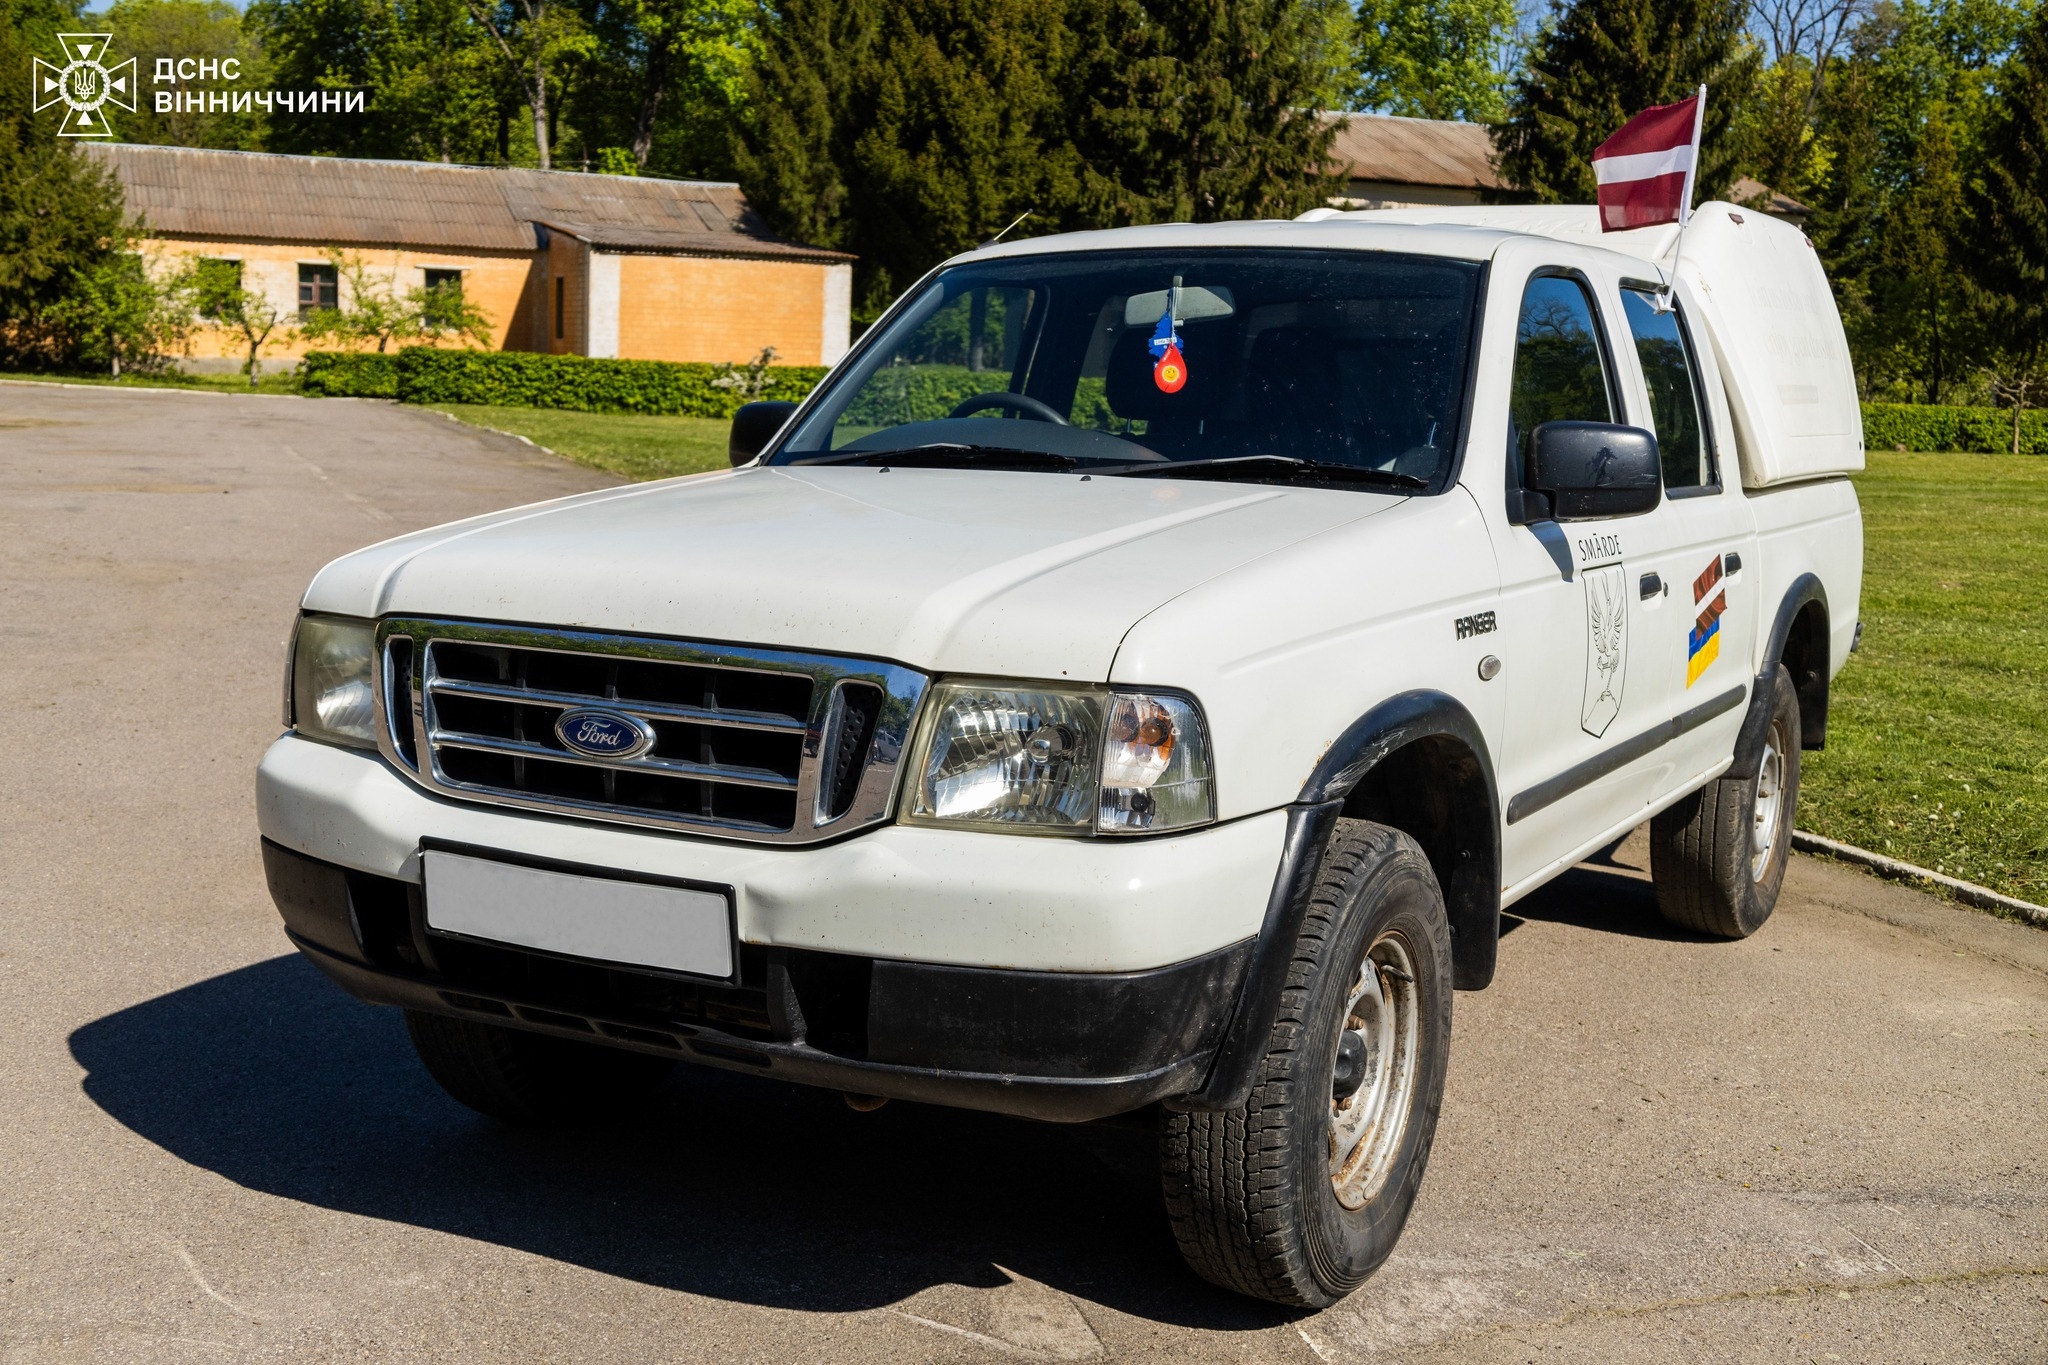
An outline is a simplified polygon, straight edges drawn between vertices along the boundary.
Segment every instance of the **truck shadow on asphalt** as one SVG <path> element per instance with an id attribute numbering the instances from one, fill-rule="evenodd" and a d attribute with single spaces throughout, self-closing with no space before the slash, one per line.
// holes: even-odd
<path id="1" fill-rule="evenodd" d="M 596 1131 L 522 1132 L 502 1128 L 447 1099 L 413 1057 L 398 1012 L 356 1003 L 294 954 L 223 974 L 98 1019 L 70 1035 L 86 1094 L 116 1120 L 173 1155 L 252 1190 L 317 1206 L 480 1240 L 660 1287 L 741 1302 L 831 1313 L 888 1307 L 936 1285 L 1002 1286 L 1008 1271 L 1141 1318 L 1224 1331 L 1268 1329 L 1293 1315 L 1210 1288 L 1185 1269 L 1171 1241 L 1151 1167 L 1152 1137 L 1139 1131 L 1042 1125 L 897 1101 L 872 1114 L 853 1113 L 835 1093 L 682 1066 L 651 1112 Z"/>
<path id="2" fill-rule="evenodd" d="M 1714 940 L 1660 919 L 1649 874 L 1649 847 L 1646 830 L 1639 828 L 1593 853 L 1574 868 L 1530 894 L 1502 915 L 1501 933 L 1506 936 L 1531 920 L 1550 922 L 1588 930 L 1645 939 L 1678 942 L 1706 942 Z"/>
<path id="3" fill-rule="evenodd" d="M 70 1035 L 87 1095 L 117 1121 L 183 1160 L 264 1194 L 502 1245 L 651 1285 L 739 1302 L 835 1313 L 889 1307 L 937 1285 L 997 1288 L 1013 1274 L 1144 1319 L 1212 1330 L 1265 1330 L 1297 1316 L 1205 1285 L 1183 1266 L 1166 1227 L 1148 1131 L 1097 1125 L 1072 1129 L 897 1101 L 870 1115 L 851 1112 L 836 1094 L 742 1075 L 681 1066 L 650 1112 L 594 1130 L 539 1132 L 508 1130 L 461 1107 L 435 1087 L 413 1055 L 398 1012 L 353 1001 L 294 953 L 211 978 L 96 1020 Z M 1658 920 L 1638 841 L 1611 846 L 1517 905 L 1502 931 L 1536 920 L 1647 938 L 1692 938 Z"/>

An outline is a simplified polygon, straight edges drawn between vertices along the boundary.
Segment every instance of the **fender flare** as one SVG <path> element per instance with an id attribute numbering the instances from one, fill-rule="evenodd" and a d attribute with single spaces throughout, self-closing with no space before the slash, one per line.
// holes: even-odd
<path id="1" fill-rule="evenodd" d="M 1759 772 L 1770 719 L 1776 671 L 1796 619 L 1809 604 L 1818 604 L 1825 620 L 1829 610 L 1825 588 L 1817 576 L 1809 572 L 1794 579 L 1779 603 L 1758 674 L 1753 683 L 1749 705 L 1736 740 L 1731 766 L 1723 776 L 1748 781 Z M 1826 699 L 1824 693 L 1819 704 L 1824 726 Z"/>
<path id="2" fill-rule="evenodd" d="M 1499 936 L 1500 805 L 1489 748 L 1475 719 L 1462 703 L 1444 693 L 1419 689 L 1387 699 L 1348 726 L 1317 763 L 1296 801 L 1289 806 L 1282 853 L 1264 916 L 1223 1039 L 1204 1085 L 1196 1092 L 1166 1101 L 1175 1110 L 1225 1110 L 1241 1106 L 1249 1097 L 1276 1016 L 1292 956 L 1291 947 L 1308 908 L 1323 852 L 1350 793 L 1373 768 L 1393 753 L 1421 739 L 1442 738 L 1456 741 L 1474 757 L 1483 800 L 1458 813 L 1457 832 L 1463 844 L 1450 885 L 1444 888 L 1453 937 L 1454 983 L 1458 989 L 1482 989 L 1492 978 Z"/>

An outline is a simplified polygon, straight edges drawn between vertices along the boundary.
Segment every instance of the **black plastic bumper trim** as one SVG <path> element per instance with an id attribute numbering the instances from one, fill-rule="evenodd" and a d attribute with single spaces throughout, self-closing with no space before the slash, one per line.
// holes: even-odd
<path id="1" fill-rule="evenodd" d="M 759 1042 L 690 1026 L 667 1030 L 571 1015 L 542 1007 L 442 990 L 430 982 L 374 970 L 332 954 L 293 932 L 294 945 L 342 988 L 363 1001 L 462 1017 L 588 1041 L 596 1034 L 612 1046 L 684 1059 L 696 1063 L 820 1087 L 991 1112 L 1050 1122 L 1080 1123 L 1128 1112 L 1193 1088 L 1209 1065 L 1209 1054 L 1186 1057 L 1142 1073 L 1084 1077 L 1063 1077 L 960 1071 L 842 1058 L 800 1043 Z"/>
<path id="2" fill-rule="evenodd" d="M 1023 971 L 882 960 L 801 950 L 769 949 L 770 1002 L 759 1037 L 727 1031 L 726 1016 L 669 1013 L 634 997 L 591 989 L 586 968 L 503 947 L 496 953 L 529 964 L 508 975 L 465 966 L 450 949 L 442 962 L 394 955 L 385 945 L 411 937 L 403 920 L 412 884 L 351 871 L 266 841 L 262 847 L 270 887 L 293 943 L 328 976 L 359 999 L 604 1043 L 814 1085 L 1056 1121 L 1081 1122 L 1134 1110 L 1201 1084 L 1240 998 L 1252 939 L 1157 970 L 1108 973 Z M 777 1027 L 773 990 L 794 994 L 781 1011 L 809 1027 Z M 383 922 L 356 913 L 384 901 Z"/>

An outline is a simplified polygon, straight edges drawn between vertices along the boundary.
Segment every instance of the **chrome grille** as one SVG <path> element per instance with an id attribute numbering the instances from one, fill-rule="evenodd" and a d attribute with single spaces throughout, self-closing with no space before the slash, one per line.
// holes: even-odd
<path id="1" fill-rule="evenodd" d="M 868 660 L 640 637 L 427 619 L 388 619 L 380 624 L 379 704 L 385 755 L 425 786 L 448 795 L 538 810 L 754 840 L 796 842 L 831 837 L 887 818 L 893 801 L 897 768 L 926 679 L 916 671 Z M 555 734 L 564 713 L 586 707 L 632 718 L 653 737 L 642 753 L 595 756 L 573 751 Z"/>

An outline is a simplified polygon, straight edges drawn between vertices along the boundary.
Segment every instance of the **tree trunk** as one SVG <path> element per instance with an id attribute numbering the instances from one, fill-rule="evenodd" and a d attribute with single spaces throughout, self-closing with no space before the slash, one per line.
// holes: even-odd
<path id="1" fill-rule="evenodd" d="M 655 124 L 669 78 L 672 47 L 672 39 L 665 35 L 649 48 L 645 84 L 632 138 L 631 149 L 637 165 L 644 170 L 650 154 Z"/>
<path id="2" fill-rule="evenodd" d="M 539 168 L 543 170 L 551 169 L 550 141 L 549 136 L 550 124 L 545 73 L 536 65 L 535 75 L 530 87 L 531 105 Z"/>

